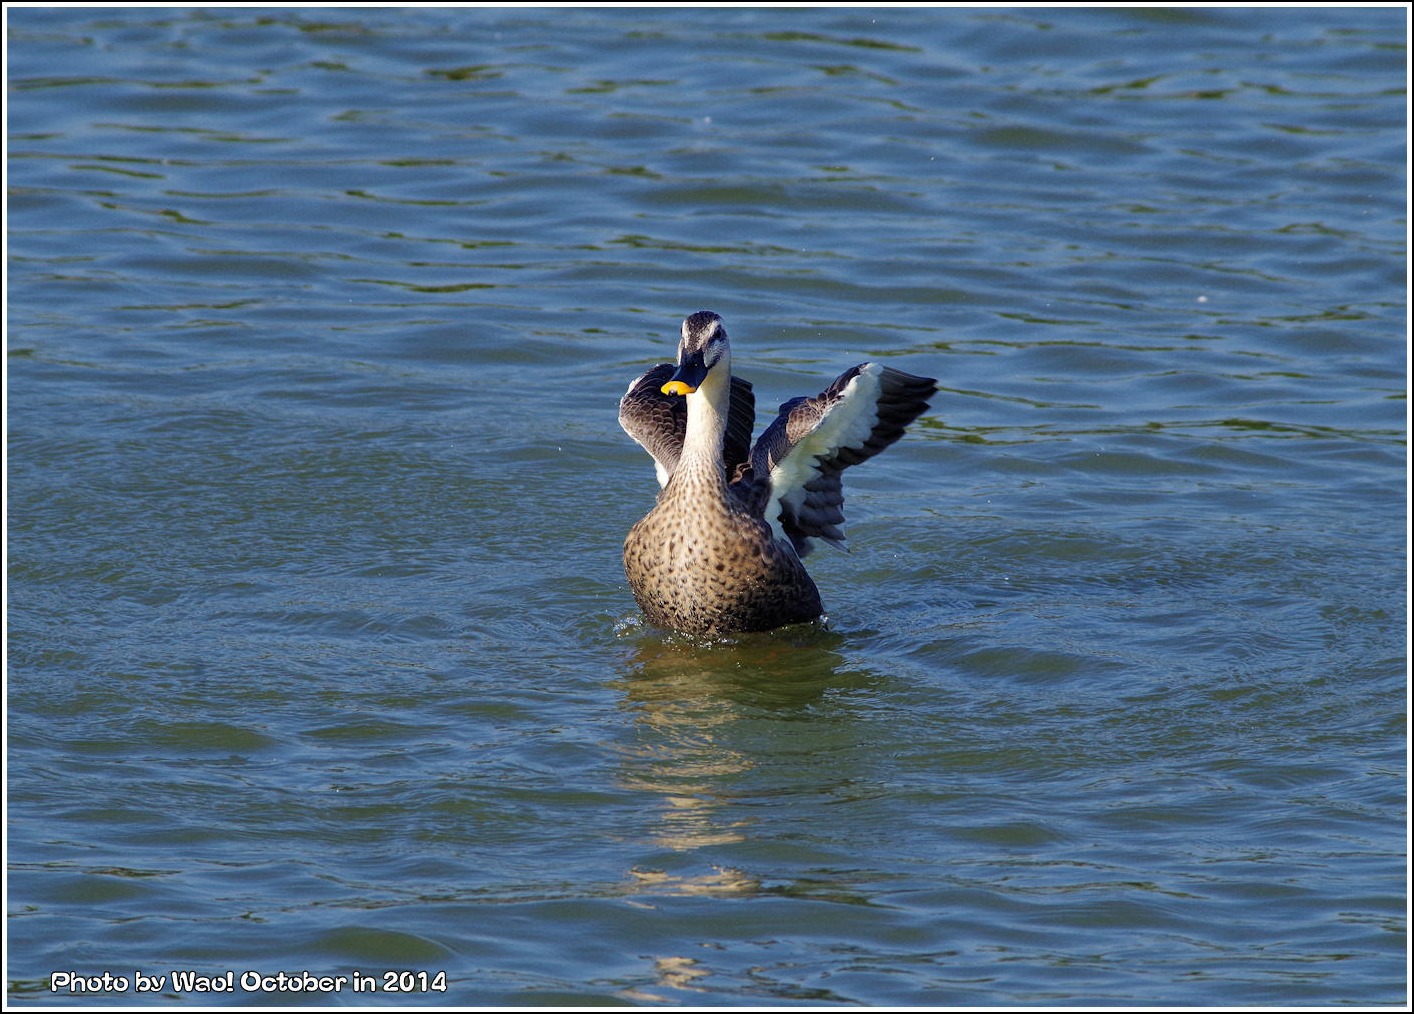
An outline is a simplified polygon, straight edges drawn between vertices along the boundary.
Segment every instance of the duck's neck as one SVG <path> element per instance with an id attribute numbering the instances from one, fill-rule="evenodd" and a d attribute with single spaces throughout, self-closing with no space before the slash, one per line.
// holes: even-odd
<path id="1" fill-rule="evenodd" d="M 704 486 L 725 493 L 726 483 L 723 466 L 723 445 L 730 403 L 730 359 L 724 356 L 714 366 L 696 392 L 687 396 L 687 420 L 684 442 L 674 478 L 681 485 Z"/>

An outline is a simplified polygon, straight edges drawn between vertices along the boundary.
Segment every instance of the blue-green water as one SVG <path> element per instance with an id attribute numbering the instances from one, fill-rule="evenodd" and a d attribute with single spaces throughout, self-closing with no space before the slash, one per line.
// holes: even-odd
<path id="1" fill-rule="evenodd" d="M 1405 1002 L 1406 13 L 1402 7 L 1243 9 L 9 9 L 8 1002 L 33 1004 L 1396 1005 Z M 942 379 L 933 410 L 888 454 L 846 475 L 852 551 L 811 557 L 831 624 L 710 644 L 659 632 L 641 622 L 620 569 L 620 540 L 657 490 L 649 460 L 615 425 L 617 396 L 646 365 L 670 357 L 681 317 L 704 306 L 723 313 L 763 412 L 868 357 Z M 302 992 L 259 980 L 283 972 L 348 978 L 337 990 Z M 77 994 L 62 973 L 125 976 L 122 990 Z M 233 992 L 203 993 L 172 974 L 233 975 Z M 412 993 L 380 992 L 387 970 L 409 970 Z"/>

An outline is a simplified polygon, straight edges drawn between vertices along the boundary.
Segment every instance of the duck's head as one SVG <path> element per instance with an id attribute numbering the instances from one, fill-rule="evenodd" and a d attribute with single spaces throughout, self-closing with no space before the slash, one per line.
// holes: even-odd
<path id="1" fill-rule="evenodd" d="M 695 393 L 715 367 L 722 366 L 725 372 L 730 373 L 728 336 L 720 316 L 712 311 L 702 310 L 692 314 L 683 321 L 678 351 L 677 368 L 671 379 L 660 388 L 664 394 L 685 395 Z"/>

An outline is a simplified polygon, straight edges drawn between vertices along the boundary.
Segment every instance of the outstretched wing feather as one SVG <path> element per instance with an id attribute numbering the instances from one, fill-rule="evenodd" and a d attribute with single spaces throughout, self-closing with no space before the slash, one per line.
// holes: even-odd
<path id="1" fill-rule="evenodd" d="M 840 474 L 845 468 L 871 458 L 900 438 L 908 425 L 928 408 L 928 399 L 936 390 L 936 381 L 867 362 L 842 373 L 820 396 L 788 400 L 752 450 L 751 468 L 757 480 L 769 476 L 764 517 L 780 535 L 788 538 L 802 557 L 810 551 L 812 537 L 844 549 L 844 498 Z"/>

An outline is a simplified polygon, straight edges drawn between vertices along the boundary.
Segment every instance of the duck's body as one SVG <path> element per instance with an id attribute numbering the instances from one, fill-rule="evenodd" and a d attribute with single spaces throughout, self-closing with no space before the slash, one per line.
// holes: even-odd
<path id="1" fill-rule="evenodd" d="M 719 315 L 701 310 L 684 320 L 677 364 L 660 364 L 632 382 L 620 405 L 620 425 L 652 455 L 662 488 L 655 508 L 632 528 L 624 544 L 624 564 L 632 592 L 651 624 L 691 633 L 722 633 L 768 629 L 818 618 L 823 613 L 818 590 L 801 562 L 813 537 L 843 545 L 841 470 L 882 450 L 901 436 L 905 426 L 925 410 L 937 383 L 869 362 L 850 369 L 817 397 L 790 400 L 752 448 L 754 400 L 750 384 L 730 375 L 730 347 Z"/>
<path id="2" fill-rule="evenodd" d="M 656 508 L 633 527 L 625 543 L 624 558 L 633 593 L 650 624 L 691 633 L 719 633 L 768 629 L 817 618 L 823 612 L 818 591 L 794 550 L 775 541 L 766 522 L 739 506 L 721 485 L 678 481 L 665 490 Z"/>

